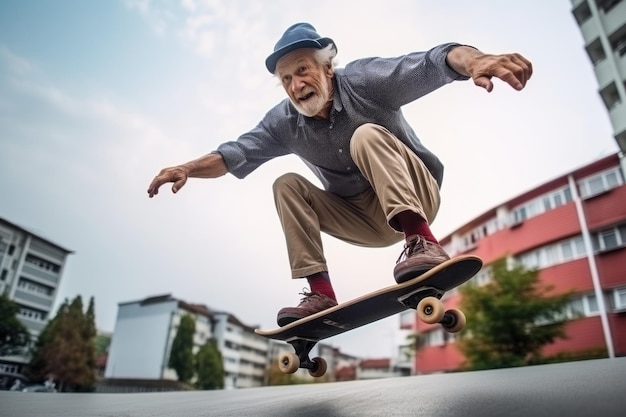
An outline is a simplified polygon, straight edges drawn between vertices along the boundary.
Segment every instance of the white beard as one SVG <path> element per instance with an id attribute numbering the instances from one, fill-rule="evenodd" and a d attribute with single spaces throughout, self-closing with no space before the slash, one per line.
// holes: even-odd
<path id="1" fill-rule="evenodd" d="M 320 94 L 316 94 L 311 97 L 304 102 L 295 102 L 291 100 L 297 111 L 305 116 L 309 117 L 313 117 L 320 113 L 324 108 L 327 104 L 330 99 L 330 89 L 328 83 L 324 83 L 321 89 Z"/>

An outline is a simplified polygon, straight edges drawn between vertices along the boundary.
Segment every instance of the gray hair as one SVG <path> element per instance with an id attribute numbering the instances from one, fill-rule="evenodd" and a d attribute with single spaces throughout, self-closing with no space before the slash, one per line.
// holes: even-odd
<path id="1" fill-rule="evenodd" d="M 335 64 L 334 60 L 337 54 L 337 50 L 334 44 L 330 42 L 330 44 L 323 48 L 315 51 L 315 58 L 318 63 L 323 66 L 329 66 L 334 69 Z"/>

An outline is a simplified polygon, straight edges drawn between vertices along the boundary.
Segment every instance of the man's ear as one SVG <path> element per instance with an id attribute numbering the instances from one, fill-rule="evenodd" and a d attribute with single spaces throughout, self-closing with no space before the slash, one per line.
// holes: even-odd
<path id="1" fill-rule="evenodd" d="M 326 67 L 326 74 L 328 78 L 332 78 L 334 74 L 334 69 L 331 64 L 328 64 Z"/>

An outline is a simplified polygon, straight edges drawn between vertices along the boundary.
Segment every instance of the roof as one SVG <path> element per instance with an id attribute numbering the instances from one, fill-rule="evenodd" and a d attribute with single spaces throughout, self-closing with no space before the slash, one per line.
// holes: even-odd
<path id="1" fill-rule="evenodd" d="M 0 217 L 0 223 L 4 223 L 9 226 L 29 235 L 35 237 L 60 250 L 68 254 L 72 254 L 74 252 L 61 246 L 58 244 L 42 236 L 41 232 L 35 232 L 28 229 L 24 227 L 10 221 L 4 218 Z"/>
<path id="2" fill-rule="evenodd" d="M 225 315 L 226 317 L 227 322 L 234 325 L 239 326 L 247 330 L 253 332 L 256 328 L 260 327 L 258 325 L 254 325 L 254 326 L 247 325 L 240 321 L 236 316 L 231 313 L 222 311 L 215 311 L 214 314 L 217 315 Z"/>
<path id="3" fill-rule="evenodd" d="M 212 313 L 211 311 L 206 305 L 202 304 L 190 304 L 185 302 L 181 300 L 179 300 L 179 307 L 183 309 L 191 312 L 209 317 L 213 314 Z"/>
<path id="4" fill-rule="evenodd" d="M 141 300 L 124 302 L 117 303 L 121 305 L 140 304 L 142 306 L 154 304 L 167 303 L 175 302 L 179 308 L 190 312 L 208 317 L 211 317 L 215 313 L 204 304 L 188 303 L 174 297 L 169 293 L 165 294 L 150 296 Z"/>
<path id="5" fill-rule="evenodd" d="M 389 369 L 391 365 L 391 360 L 388 358 L 383 358 L 381 359 L 366 359 L 361 361 L 360 366 L 361 369 Z"/>
<path id="6" fill-rule="evenodd" d="M 619 153 L 614 153 L 595 160 L 583 166 L 579 167 L 546 181 L 507 200 L 487 210 L 481 214 L 462 225 L 441 239 L 438 239 L 444 244 L 450 241 L 453 235 L 467 232 L 496 215 L 499 208 L 504 206 L 512 208 L 534 198 L 550 189 L 557 187 L 561 184 L 567 185 L 569 176 L 571 176 L 577 179 L 593 174 L 592 173 L 601 171 L 609 166 L 620 163 Z"/>

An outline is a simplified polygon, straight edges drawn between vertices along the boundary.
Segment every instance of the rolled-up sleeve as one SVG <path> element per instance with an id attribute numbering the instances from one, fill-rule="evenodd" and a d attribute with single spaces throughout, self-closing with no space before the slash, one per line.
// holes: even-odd
<path id="1" fill-rule="evenodd" d="M 244 178 L 264 163 L 274 158 L 288 154 L 289 150 L 280 139 L 282 135 L 278 132 L 280 123 L 279 115 L 277 114 L 280 110 L 277 105 L 277 108 L 272 109 L 256 127 L 250 131 L 242 135 L 235 141 L 226 142 L 220 145 L 216 151 L 223 157 L 229 173 L 240 179 Z"/>

